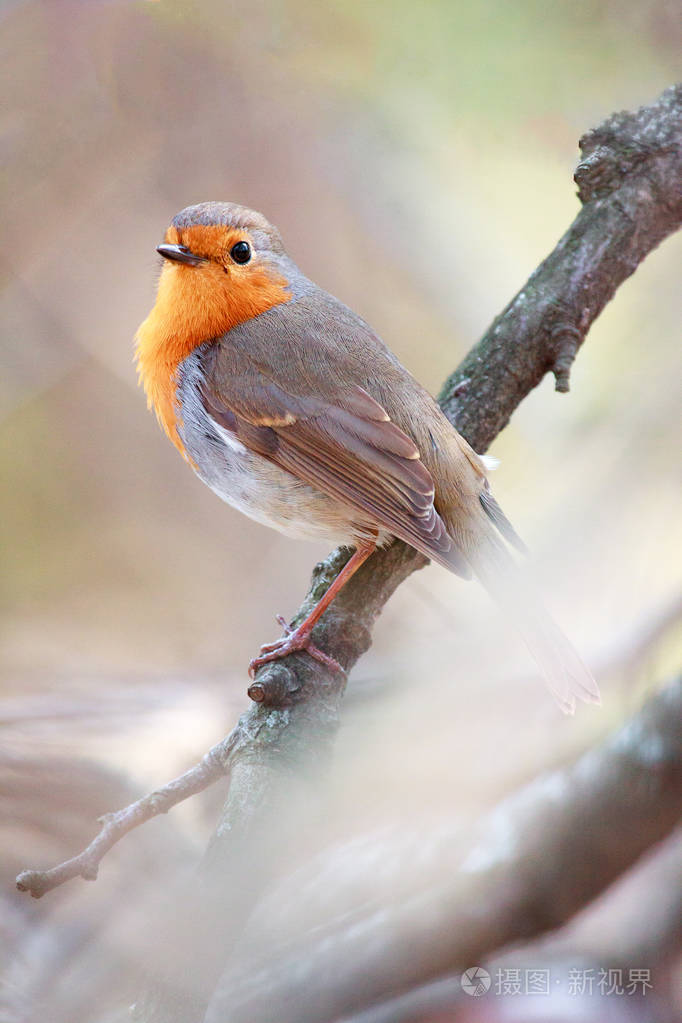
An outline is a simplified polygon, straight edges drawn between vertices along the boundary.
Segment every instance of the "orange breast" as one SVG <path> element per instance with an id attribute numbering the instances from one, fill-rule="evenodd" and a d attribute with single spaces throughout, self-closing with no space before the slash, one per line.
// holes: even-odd
<path id="1" fill-rule="evenodd" d="M 239 324 L 291 299 L 286 280 L 258 265 L 225 269 L 221 263 L 211 261 L 196 267 L 166 262 L 162 269 L 155 306 L 138 330 L 136 337 L 136 355 L 139 377 L 148 399 L 148 406 L 154 409 L 159 421 L 169 438 L 183 455 L 187 458 L 178 430 L 182 415 L 176 396 L 177 370 L 182 361 L 204 342 L 220 336 Z"/>

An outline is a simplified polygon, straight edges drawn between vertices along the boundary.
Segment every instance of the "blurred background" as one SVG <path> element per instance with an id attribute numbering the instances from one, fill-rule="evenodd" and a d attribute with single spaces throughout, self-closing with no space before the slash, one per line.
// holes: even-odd
<path id="1" fill-rule="evenodd" d="M 54 912 L 61 921 L 95 914 L 129 857 L 154 856 L 157 841 L 191 863 L 210 833 L 215 800 L 180 809 L 105 863 L 97 889 L 76 883 L 36 904 L 13 897 L 14 873 L 73 853 L 93 834 L 94 818 L 183 770 L 229 729 L 246 705 L 246 665 L 261 643 L 278 637 L 274 613 L 294 614 L 322 548 L 286 539 L 238 515 L 200 484 L 160 432 L 136 384 L 132 337 L 154 301 L 158 243 L 176 211 L 207 198 L 237 201 L 265 212 L 304 271 L 364 316 L 433 393 L 553 246 L 579 210 L 572 178 L 579 136 L 613 111 L 647 104 L 679 77 L 682 27 L 675 0 L 585 0 L 581 3 L 389 2 L 269 0 L 248 5 L 220 0 L 25 0 L 0 8 L 2 182 L 0 448 L 2 483 L 0 736 L 6 835 L 0 860 L 8 956 Z M 452 778 L 446 810 L 471 816 L 517 783 L 596 740 L 633 711 L 679 662 L 682 543 L 679 464 L 681 236 L 651 254 L 597 321 L 574 367 L 571 396 L 555 395 L 550 377 L 526 400 L 491 450 L 502 462 L 492 481 L 496 495 L 534 554 L 535 570 L 558 617 L 604 685 L 604 708 L 564 721 L 534 678 L 531 661 L 480 589 L 431 566 L 401 586 L 376 627 L 374 645 L 353 674 L 339 748 L 339 831 L 400 812 L 443 809 L 443 793 L 429 784 L 435 773 Z M 444 709 L 405 770 L 404 750 L 420 708 L 436 691 Z M 372 802 L 363 785 L 372 766 Z"/>

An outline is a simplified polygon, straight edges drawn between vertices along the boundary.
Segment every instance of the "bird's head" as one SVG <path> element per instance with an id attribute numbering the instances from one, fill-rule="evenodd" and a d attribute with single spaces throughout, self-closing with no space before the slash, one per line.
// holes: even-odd
<path id="1" fill-rule="evenodd" d="M 259 213 L 233 203 L 207 202 L 187 207 L 175 216 L 165 235 L 164 243 L 156 248 L 164 258 L 182 265 L 207 268 L 211 263 L 228 273 L 236 267 L 249 268 L 246 273 L 252 272 L 254 266 L 275 262 L 285 252 L 279 232 Z"/>
<path id="2" fill-rule="evenodd" d="M 185 325 L 201 341 L 218 336 L 238 324 L 290 299 L 289 282 L 284 271 L 289 263 L 278 231 L 259 213 L 232 203 L 209 202 L 187 207 L 174 218 L 157 250 L 164 260 L 157 299 L 180 314 Z"/>
<path id="3" fill-rule="evenodd" d="M 196 348 L 205 342 L 219 337 L 240 324 L 292 299 L 291 278 L 302 276 L 284 250 L 279 232 L 259 213 L 233 203 L 209 202 L 187 207 L 174 218 L 157 250 L 163 259 L 155 306 L 137 332 L 136 355 L 140 377 L 149 399 L 167 430 L 175 435 L 175 420 L 169 388 L 173 389 L 177 367 Z"/>

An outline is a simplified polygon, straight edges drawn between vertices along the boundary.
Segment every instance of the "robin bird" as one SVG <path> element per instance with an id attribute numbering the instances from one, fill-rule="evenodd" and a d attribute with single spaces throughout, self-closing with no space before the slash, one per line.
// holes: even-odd
<path id="1" fill-rule="evenodd" d="M 586 667 L 546 610 L 505 545 L 524 547 L 490 491 L 485 462 L 454 429 L 433 399 L 360 317 L 308 279 L 286 253 L 279 232 L 259 213 L 232 203 L 209 202 L 187 207 L 174 218 L 157 250 L 164 259 L 155 305 L 136 335 L 136 357 L 141 383 L 163 429 L 200 478 L 222 499 L 256 520 L 289 535 L 354 546 L 355 552 L 308 618 L 293 631 L 284 623 L 284 638 L 263 647 L 249 670 L 301 649 L 334 669 L 341 666 L 311 643 L 311 629 L 345 583 L 376 548 L 399 538 L 436 562 L 465 579 L 474 573 L 518 628 L 563 710 L 573 712 L 576 697 L 599 703 L 599 690 Z"/>

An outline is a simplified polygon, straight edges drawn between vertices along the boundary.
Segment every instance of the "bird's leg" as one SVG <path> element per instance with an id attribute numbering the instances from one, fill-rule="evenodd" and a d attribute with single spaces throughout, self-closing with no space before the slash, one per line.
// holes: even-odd
<path id="1" fill-rule="evenodd" d="M 285 630 L 285 636 L 274 643 L 262 646 L 260 655 L 251 661 L 249 667 L 249 673 L 252 678 L 256 671 L 264 664 L 284 657 L 294 651 L 305 650 L 314 658 L 333 670 L 338 671 L 344 670 L 336 660 L 314 646 L 311 641 L 312 630 L 322 615 L 352 576 L 376 549 L 376 537 L 359 542 L 355 552 L 307 617 L 296 629 L 292 629 L 280 615 L 276 617 Z"/>

